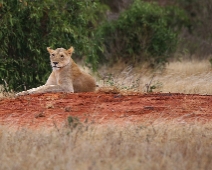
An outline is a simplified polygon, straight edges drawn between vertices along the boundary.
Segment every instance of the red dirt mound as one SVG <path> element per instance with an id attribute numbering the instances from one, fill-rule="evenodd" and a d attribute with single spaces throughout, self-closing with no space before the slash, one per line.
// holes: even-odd
<path id="1" fill-rule="evenodd" d="M 67 122 L 67 116 L 78 117 L 83 122 L 85 121 L 97 123 L 104 123 L 111 122 L 124 124 L 128 122 L 138 123 L 147 120 L 153 120 L 160 118 L 168 120 L 187 121 L 212 121 L 212 111 L 210 107 L 212 104 L 212 96 L 203 95 L 170 94 L 172 93 L 162 94 L 130 94 L 126 95 L 115 93 L 76 93 L 72 94 L 62 93 L 50 93 L 46 94 L 37 94 L 19 97 L 12 99 L 4 99 L 0 100 L 0 124 L 12 127 L 31 127 L 31 128 L 60 126 Z"/>

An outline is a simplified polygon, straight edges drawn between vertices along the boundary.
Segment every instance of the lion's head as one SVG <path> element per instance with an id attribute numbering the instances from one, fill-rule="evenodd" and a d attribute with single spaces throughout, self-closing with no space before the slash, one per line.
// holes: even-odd
<path id="1" fill-rule="evenodd" d="M 47 49 L 50 55 L 51 67 L 52 65 L 53 70 L 58 70 L 64 67 L 70 63 L 72 52 L 73 54 L 74 49 L 75 48 L 71 47 L 67 50 L 63 48 L 58 48 L 54 50 L 49 47 L 47 47 Z"/>

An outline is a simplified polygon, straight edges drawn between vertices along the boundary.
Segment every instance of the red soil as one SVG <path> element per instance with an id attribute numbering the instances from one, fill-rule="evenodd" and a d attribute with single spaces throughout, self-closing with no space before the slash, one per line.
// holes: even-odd
<path id="1" fill-rule="evenodd" d="M 56 126 L 59 127 L 67 122 L 67 118 L 70 116 L 79 118 L 81 122 L 86 121 L 101 124 L 111 122 L 124 124 L 131 123 L 138 123 L 146 121 L 153 121 L 162 119 L 169 120 L 175 120 L 180 122 L 191 121 L 197 121 L 206 122 L 212 120 L 212 110 L 210 107 L 212 104 L 212 96 L 202 95 L 170 94 L 165 94 L 161 93 L 157 94 L 142 94 L 138 93 L 134 94 L 103 93 L 99 92 L 100 93 L 73 93 L 75 94 L 59 93 L 37 94 L 19 97 L 11 99 L 4 99 L 0 100 L 0 125 L 6 125 L 10 127 L 26 127 L 35 128 L 52 127 Z"/>

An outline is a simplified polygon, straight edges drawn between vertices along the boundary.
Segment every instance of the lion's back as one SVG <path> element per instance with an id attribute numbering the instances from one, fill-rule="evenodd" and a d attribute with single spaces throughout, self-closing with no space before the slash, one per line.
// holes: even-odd
<path id="1" fill-rule="evenodd" d="M 79 76 L 75 77 L 73 81 L 74 92 L 91 92 L 95 91 L 96 84 L 94 78 L 90 75 L 88 73 L 82 72 Z"/>

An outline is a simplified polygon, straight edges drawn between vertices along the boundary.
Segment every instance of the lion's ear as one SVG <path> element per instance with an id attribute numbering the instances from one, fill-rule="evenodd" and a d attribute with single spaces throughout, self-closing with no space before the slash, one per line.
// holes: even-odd
<path id="1" fill-rule="evenodd" d="M 74 52 L 74 48 L 72 47 L 70 47 L 67 51 L 68 54 L 72 54 Z"/>
<path id="2" fill-rule="evenodd" d="M 47 47 L 47 51 L 50 53 L 52 53 L 54 50 L 49 47 Z"/>

